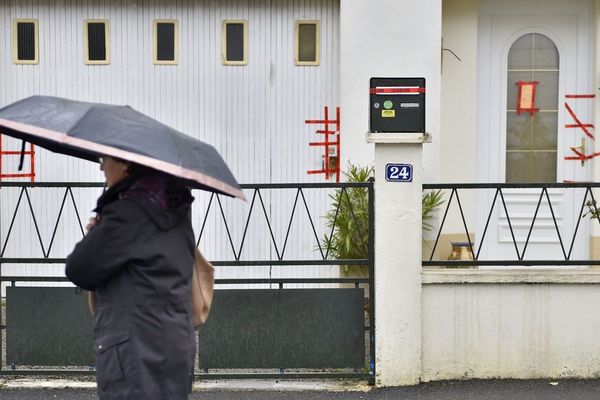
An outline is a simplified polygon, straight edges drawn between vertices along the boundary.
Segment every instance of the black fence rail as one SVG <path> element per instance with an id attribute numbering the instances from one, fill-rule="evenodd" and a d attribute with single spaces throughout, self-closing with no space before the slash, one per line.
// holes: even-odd
<path id="1" fill-rule="evenodd" d="M 455 267 L 506 266 L 591 266 L 600 265 L 600 261 L 586 258 L 573 259 L 573 250 L 577 240 L 590 240 L 586 232 L 581 232 L 582 221 L 592 213 L 599 215 L 593 189 L 600 188 L 600 183 L 584 182 L 576 183 L 538 183 L 518 184 L 514 183 L 456 184 L 423 184 L 423 191 L 441 191 L 445 197 L 441 221 L 435 233 L 435 239 L 432 249 L 422 262 L 423 267 Z M 448 219 L 449 211 L 452 207 L 458 212 L 462 226 L 465 242 L 472 259 L 450 260 L 433 258 Z M 547 207 L 560 251 L 562 255 L 553 259 L 528 258 L 527 250 L 531 248 L 532 233 L 540 217 L 540 207 Z M 481 252 L 487 242 L 490 227 L 495 219 L 494 210 L 502 212 L 507 223 L 512 244 L 512 251 L 503 253 L 501 258 L 483 258 Z M 534 208 L 528 211 L 527 215 L 522 215 L 523 210 L 519 210 L 521 219 L 530 220 L 525 240 L 518 240 L 515 233 L 515 210 L 510 211 L 506 199 L 507 191 L 517 192 L 521 190 L 528 190 L 530 194 L 534 191 L 537 197 Z M 478 233 L 479 237 L 475 243 L 472 233 L 475 224 L 466 217 L 461 196 L 476 196 L 483 191 L 488 191 L 491 201 L 483 207 L 487 207 L 485 223 Z M 558 190 L 561 194 L 571 192 L 575 206 L 571 217 L 575 226 L 570 232 L 560 231 L 557 212 L 558 205 L 551 198 L 557 193 L 550 193 L 549 190 Z M 477 201 L 481 206 L 480 197 Z M 576 189 L 581 193 L 575 194 Z"/>
<path id="2" fill-rule="evenodd" d="M 205 238 L 208 226 L 218 221 L 220 231 L 224 231 L 229 258 L 211 260 L 215 267 L 268 267 L 269 271 L 287 267 L 346 266 L 350 269 L 368 265 L 368 275 L 353 277 L 309 277 L 237 276 L 233 278 L 218 278 L 213 314 L 206 326 L 199 330 L 200 350 L 222 337 L 218 323 L 219 309 L 232 313 L 231 302 L 239 305 L 240 296 L 251 296 L 247 303 L 258 305 L 274 291 L 282 291 L 278 301 L 287 296 L 291 311 L 300 297 L 310 295 L 304 302 L 312 303 L 312 314 L 319 312 L 331 320 L 341 310 L 354 315 L 354 320 L 345 324 L 355 324 L 360 314 L 361 344 L 351 343 L 353 354 L 329 363 L 326 358 L 314 356 L 289 363 L 282 347 L 262 349 L 281 356 L 272 366 L 268 359 L 231 357 L 229 361 L 211 360 L 200 351 L 196 375 L 198 379 L 273 377 L 301 378 L 310 377 L 374 379 L 375 372 L 374 265 L 374 197 L 373 182 L 363 183 L 247 184 L 242 186 L 250 203 L 242 213 L 244 221 L 228 219 L 224 196 L 195 191 L 194 196 L 205 196 L 204 209 L 192 215 L 198 229 L 197 244 Z M 48 287 L 57 284 L 68 285 L 65 276 L 48 276 L 13 273 L 22 265 L 64 265 L 67 255 L 53 256 L 59 239 L 59 227 L 68 208 L 76 217 L 75 237 L 83 237 L 85 224 L 75 191 L 85 189 L 101 192 L 103 184 L 62 182 L 42 183 L 0 182 L 0 194 L 5 190 L 19 191 L 13 194 L 14 205 L 2 204 L 0 221 L 0 286 L 7 292 L 3 312 L 0 316 L 0 341 L 3 345 L 0 357 L 0 375 L 21 374 L 93 374 L 93 365 L 58 362 L 52 357 L 35 365 L 27 355 L 13 351 L 25 343 L 18 340 L 28 334 L 19 330 L 32 322 L 26 318 L 28 303 L 35 285 L 43 286 L 50 303 L 59 293 L 76 293 L 75 288 L 62 287 L 53 292 Z M 363 247 L 364 258 L 342 259 L 334 257 L 328 244 L 334 234 L 340 208 L 345 200 L 350 209 L 350 217 L 357 227 L 355 240 Z M 52 220 L 51 235 L 42 233 L 39 211 L 32 200 L 31 191 L 60 190 L 60 200 L 56 220 Z M 284 235 L 275 235 L 273 204 L 277 199 L 272 192 L 290 192 L 293 202 L 289 216 L 283 227 Z M 10 241 L 24 222 L 16 217 L 23 208 L 30 214 L 28 230 L 43 256 L 33 256 L 28 244 L 15 254 L 15 244 Z M 271 248 L 267 257 L 253 257 L 256 253 L 247 250 L 252 221 L 258 217 L 266 227 L 260 240 Z M 368 223 L 363 230 L 352 200 L 357 191 L 366 191 Z M 292 249 L 299 244 L 291 239 L 292 226 L 298 227 L 298 218 L 303 218 L 302 231 L 314 240 L 305 249 Z M 306 197 L 309 191 L 316 191 L 327 200 L 315 211 Z M 337 323 L 317 318 L 314 329 L 320 336 Z M 323 232 L 323 204 L 329 204 L 326 210 L 334 216 Z M 279 314 L 273 318 L 284 318 L 290 330 L 297 329 L 294 320 Z M 79 299 L 71 298 L 80 314 L 86 311 L 80 304 L 83 298 L 78 291 Z M 272 333 L 263 326 L 250 333 L 258 335 L 268 335 Z M 331 207 L 332 191 L 341 199 L 335 207 Z M 262 319 L 261 324 L 274 324 L 276 320 Z M 323 346 L 343 348 L 337 344 L 324 342 Z M 257 289 L 248 289 L 248 285 L 268 285 Z M 313 285 L 318 287 L 297 289 L 297 285 Z M 368 301 L 366 307 L 363 294 L 368 289 Z M 36 326 L 43 332 L 44 322 L 38 322 Z M 240 317 L 235 323 L 244 324 L 248 321 Z M 348 299 L 354 305 L 352 309 L 347 309 Z M 327 301 L 330 308 L 325 307 L 318 301 Z M 318 340 L 317 336 L 306 335 L 311 340 Z M 8 266 L 12 267 L 10 275 L 5 272 Z M 236 244 L 235 231 L 241 239 Z M 244 289 L 230 289 L 233 285 Z M 13 250 L 8 254 L 9 243 Z M 57 308 L 66 307 L 62 302 Z M 26 362 L 18 363 L 19 357 Z M 287 338 L 277 337 L 282 342 Z"/>

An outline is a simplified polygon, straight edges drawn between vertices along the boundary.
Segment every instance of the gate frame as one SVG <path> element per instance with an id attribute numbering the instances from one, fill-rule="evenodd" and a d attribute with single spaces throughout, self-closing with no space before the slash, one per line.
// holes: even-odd
<path id="1" fill-rule="evenodd" d="M 244 260 L 212 261 L 213 266 L 282 266 L 305 265 L 369 265 L 369 278 L 328 278 L 300 279 L 296 278 L 270 279 L 217 279 L 214 284 L 278 284 L 278 290 L 284 289 L 283 284 L 314 283 L 328 284 L 343 283 L 354 283 L 357 288 L 361 282 L 369 284 L 369 325 L 364 329 L 369 332 L 367 344 L 369 348 L 369 371 L 349 373 L 345 372 L 296 372 L 286 373 L 283 369 L 278 373 L 237 373 L 231 374 L 213 373 L 195 373 L 195 380 L 218 379 L 304 379 L 321 378 L 344 379 L 365 379 L 371 384 L 375 384 L 375 290 L 374 286 L 375 262 L 374 235 L 375 231 L 374 179 L 370 178 L 369 182 L 353 183 L 296 183 L 274 184 L 241 184 L 242 189 L 266 190 L 279 189 L 296 189 L 301 193 L 303 189 L 330 189 L 367 188 L 369 217 L 368 236 L 368 259 L 336 260 L 327 259 L 319 260 Z M 21 195 L 26 194 L 36 232 L 44 254 L 42 258 L 30 258 L 19 257 L 7 258 L 3 257 L 5 243 L 0 242 L 0 283 L 9 282 L 14 287 L 16 283 L 37 282 L 68 282 L 67 278 L 48 277 L 2 276 L 2 264 L 64 264 L 67 258 L 49 258 L 49 254 L 67 197 L 72 188 L 101 188 L 105 183 L 85 182 L 0 182 L 0 188 L 21 188 Z M 65 193 L 50 245 L 47 250 L 43 250 L 43 242 L 39 231 L 35 213 L 29 201 L 28 188 L 65 188 Z M 7 368 L 3 365 L 4 353 L 0 348 L 0 376 L 21 375 L 93 375 L 94 371 L 90 369 L 25 369 Z M 7 327 L 0 312 L 0 344 L 6 339 L 4 331 Z M 16 206 L 7 235 L 7 239 L 12 230 L 18 207 Z M 81 228 L 82 220 L 75 201 L 72 202 Z M 314 224 L 307 206 L 306 208 L 314 232 Z M 267 223 L 271 232 L 270 222 L 267 216 Z M 290 226 L 293 219 L 293 213 L 290 219 Z"/>

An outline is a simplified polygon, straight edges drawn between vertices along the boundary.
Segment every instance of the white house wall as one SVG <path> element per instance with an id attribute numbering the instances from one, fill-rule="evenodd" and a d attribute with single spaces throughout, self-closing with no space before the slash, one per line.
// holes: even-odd
<path id="1" fill-rule="evenodd" d="M 225 159 L 240 183 L 323 182 L 323 176 L 306 174 L 307 169 L 320 169 L 322 150 L 308 147 L 308 141 L 319 140 L 314 131 L 322 127 L 305 125 L 305 119 L 321 119 L 324 105 L 334 110 L 339 104 L 339 5 L 337 0 L 260 0 L 100 1 L 70 0 L 59 2 L 45 0 L 11 1 L 1 0 L 0 5 L 0 107 L 27 96 L 38 94 L 60 96 L 85 101 L 127 104 L 187 134 L 213 144 Z M 103 177 L 96 164 L 53 154 L 38 148 L 36 155 L 36 181 L 101 181 Z M 12 20 L 16 18 L 35 18 L 39 20 L 39 65 L 16 65 L 12 63 Z M 249 22 L 248 66 L 224 66 L 221 61 L 222 21 L 226 19 L 244 19 Z M 177 19 L 179 24 L 179 65 L 153 65 L 152 23 L 153 19 Z M 83 19 L 108 19 L 110 26 L 110 65 L 84 65 Z M 294 66 L 294 28 L 296 20 L 319 20 L 321 29 L 320 66 Z M 217 208 L 213 208 L 200 245 L 210 259 L 234 259 Z M 13 231 L 4 255 L 42 256 L 29 214 L 20 210 L 16 224 L 31 226 Z M 32 196 L 44 241 L 49 242 L 63 194 L 36 189 Z M 283 243 L 295 193 L 278 194 L 262 193 L 268 211 L 274 222 L 274 234 L 280 248 Z M 244 247 L 245 259 L 276 257 L 266 225 L 258 220 L 251 223 Z M 0 194 L 0 237 L 5 237 L 18 193 L 4 188 Z M 305 218 L 301 217 L 289 240 L 298 248 L 316 249 Z M 225 200 L 225 213 L 231 226 L 240 230 L 250 207 Z M 53 257 L 65 256 L 82 233 L 76 230 L 64 228 Z M 88 219 L 99 189 L 75 196 L 83 218 Z M 208 197 L 196 192 L 195 229 L 199 232 Z M 308 200 L 322 213 L 328 204 L 327 194 L 308 191 Z M 310 267 L 309 276 L 336 276 L 338 272 L 328 268 Z M 268 276 L 270 272 L 262 266 L 241 270 L 241 275 Z M 4 173 L 16 170 L 17 160 L 4 157 Z M 4 136 L 4 149 L 17 149 L 21 144 Z M 237 248 L 243 232 L 233 231 L 232 235 Z M 77 226 L 73 215 L 63 222 L 66 227 Z M 239 273 L 220 268 L 221 278 Z M 317 216 L 315 220 L 321 236 L 324 220 Z M 253 217 L 262 216 L 262 210 L 257 203 Z M 17 272 L 4 264 L 3 274 Z M 27 273 L 39 272 L 41 267 L 30 267 Z M 287 257 L 293 258 L 293 251 L 288 244 Z M 55 267 L 52 273 L 62 274 L 62 267 Z M 291 274 L 301 274 L 296 267 Z"/>
<path id="2" fill-rule="evenodd" d="M 476 182 L 476 145 L 477 141 L 476 130 L 477 96 L 477 24 L 479 0 L 443 0 L 442 5 L 442 28 L 443 46 L 446 50 L 442 51 L 442 91 L 441 124 L 439 139 L 441 144 L 440 164 L 445 167 L 440 169 L 440 182 L 451 183 Z M 456 209 L 452 208 L 445 223 L 444 234 L 440 239 L 440 255 L 445 259 L 451 252 L 450 241 L 466 241 L 462 219 Z M 468 192 L 462 191 L 461 200 L 467 221 L 471 224 L 470 229 L 474 229 L 475 191 Z M 455 57 L 450 51 L 454 52 L 460 60 Z M 450 193 L 445 195 L 447 201 Z"/>

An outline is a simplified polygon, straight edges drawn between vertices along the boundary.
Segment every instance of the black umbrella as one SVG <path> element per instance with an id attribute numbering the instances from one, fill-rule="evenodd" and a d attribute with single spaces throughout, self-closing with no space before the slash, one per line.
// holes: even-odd
<path id="1" fill-rule="evenodd" d="M 81 102 L 61 98 L 44 96 L 31 96 L 0 109 L 0 123 L 1 133 L 32 143 L 53 151 L 97 162 L 100 156 L 111 156 L 139 164 L 171 174 L 182 179 L 190 186 L 246 199 L 242 190 L 222 158 L 212 146 L 183 134 L 127 106 L 120 106 Z"/>

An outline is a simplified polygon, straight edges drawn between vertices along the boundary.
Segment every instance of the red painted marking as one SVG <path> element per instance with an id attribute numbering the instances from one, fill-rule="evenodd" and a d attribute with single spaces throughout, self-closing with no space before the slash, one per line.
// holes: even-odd
<path id="1" fill-rule="evenodd" d="M 582 98 L 589 99 L 594 98 L 597 96 L 594 94 L 569 94 L 565 95 L 566 98 L 575 99 Z"/>
<path id="2" fill-rule="evenodd" d="M 575 122 L 576 122 L 575 127 L 580 128 L 586 135 L 592 139 L 594 139 L 594 137 L 592 133 L 587 129 L 586 125 L 590 125 L 588 124 L 584 124 L 579 120 L 574 112 L 570 106 L 565 102 L 564 104 L 567 110 Z"/>
<path id="3" fill-rule="evenodd" d="M 4 178 L 29 178 L 31 182 L 35 182 L 35 148 L 33 144 L 29 143 L 30 147 L 29 151 L 2 151 L 2 134 L 0 134 L 0 181 Z M 8 174 L 6 173 L 2 174 L 3 161 L 2 159 L 4 155 L 15 156 L 21 156 L 22 154 L 30 156 L 30 173 L 12 173 Z"/>
<path id="4" fill-rule="evenodd" d="M 523 111 L 527 112 L 532 116 L 539 111 L 539 108 L 535 108 L 535 102 L 537 85 L 540 83 L 537 81 L 525 82 L 519 80 L 516 84 L 519 88 L 518 87 L 517 106 L 517 115 L 520 115 Z M 532 95 L 531 102 L 529 107 L 521 107 L 521 102 L 522 92 L 523 86 L 532 86 Z"/>
<path id="5" fill-rule="evenodd" d="M 0 174 L 0 178 L 32 178 L 36 175 L 31 173 L 23 174 L 18 174 L 14 173 L 16 174 Z"/>
<path id="6" fill-rule="evenodd" d="M 2 151 L 1 154 L 4 155 L 19 155 L 23 154 L 28 155 L 32 155 L 35 153 L 31 151 L 26 151 L 22 153 L 21 151 Z"/>
<path id="7" fill-rule="evenodd" d="M 335 174 L 337 183 L 339 182 L 340 174 L 339 162 L 340 146 L 340 138 L 339 140 L 341 120 L 340 119 L 340 108 L 336 107 L 336 120 L 331 120 L 329 116 L 329 110 L 326 105 L 324 108 L 324 119 L 320 120 L 305 120 L 305 124 L 320 124 L 324 125 L 324 129 L 319 129 L 315 131 L 315 133 L 324 135 L 324 141 L 314 142 L 309 142 L 309 146 L 315 147 L 318 146 L 323 146 L 324 153 L 323 158 L 325 164 L 325 168 L 320 170 L 311 170 L 307 171 L 307 174 L 325 174 L 325 178 L 329 180 L 331 175 Z M 330 168 L 330 159 L 329 150 L 334 145 L 337 151 L 336 156 L 338 160 L 334 168 Z M 330 124 L 335 124 L 335 130 L 330 129 Z M 334 136 L 336 140 L 330 140 L 330 135 Z"/>
<path id="8" fill-rule="evenodd" d="M 581 152 L 574 147 L 570 147 L 571 151 L 575 153 L 577 155 L 575 156 L 565 156 L 564 159 L 567 160 L 573 160 L 584 161 L 600 156 L 600 152 L 590 153 L 592 154 L 587 155 Z"/>
<path id="9" fill-rule="evenodd" d="M 31 182 L 34 182 L 35 180 L 35 155 L 34 146 L 31 142 L 30 145 L 30 155 L 30 160 Z"/>
<path id="10" fill-rule="evenodd" d="M 335 142 L 309 142 L 309 146 L 320 146 L 333 145 L 337 145 L 338 143 L 338 141 L 333 141 Z"/>
<path id="11" fill-rule="evenodd" d="M 588 128 L 594 128 L 596 127 L 592 124 L 584 124 L 580 125 L 576 124 L 568 124 L 564 126 L 567 128 L 578 128 L 582 126 Z"/>
<path id="12" fill-rule="evenodd" d="M 425 93 L 425 88 L 417 87 L 377 87 L 375 88 L 370 88 L 369 91 L 370 94 L 385 94 L 406 93 Z"/>
<path id="13" fill-rule="evenodd" d="M 330 120 L 324 119 L 326 120 L 305 120 L 305 123 L 308 124 L 336 124 L 339 122 L 335 120 Z"/>

